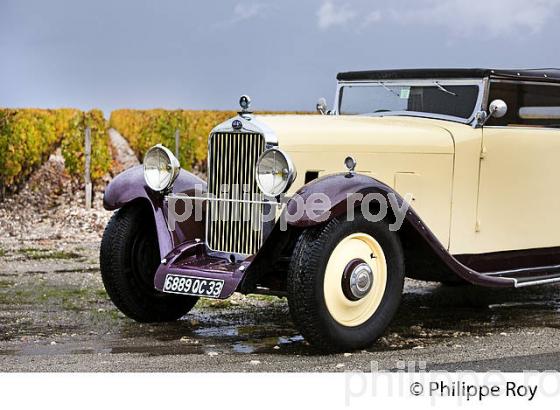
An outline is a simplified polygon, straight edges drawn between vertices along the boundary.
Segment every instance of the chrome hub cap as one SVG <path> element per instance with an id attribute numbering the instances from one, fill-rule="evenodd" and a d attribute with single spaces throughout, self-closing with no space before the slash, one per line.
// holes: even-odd
<path id="1" fill-rule="evenodd" d="M 368 293 L 371 288 L 373 281 L 373 274 L 371 269 L 368 264 L 363 263 L 356 267 L 353 271 L 350 278 L 350 288 L 353 295 L 358 298 L 362 298 Z"/>
<path id="2" fill-rule="evenodd" d="M 364 261 L 360 259 L 351 260 L 346 267 L 342 276 L 342 286 L 344 294 L 349 300 L 355 301 L 361 299 L 367 295 L 372 288 L 374 279 L 373 276 L 373 272 L 370 266 Z"/>

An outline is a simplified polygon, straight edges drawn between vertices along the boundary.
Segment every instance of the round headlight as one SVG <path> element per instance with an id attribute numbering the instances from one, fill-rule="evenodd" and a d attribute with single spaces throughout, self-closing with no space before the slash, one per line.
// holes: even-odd
<path id="1" fill-rule="evenodd" d="M 283 152 L 279 149 L 273 148 L 264 152 L 258 159 L 256 167 L 256 177 L 258 186 L 265 195 L 275 197 L 287 191 L 296 177 L 296 170 L 290 158 Z"/>
<path id="2" fill-rule="evenodd" d="M 150 188 L 156 191 L 164 191 L 170 188 L 178 175 L 179 174 L 180 166 L 179 162 L 170 150 L 160 144 L 158 144 L 147 151 L 143 161 L 145 181 Z"/>

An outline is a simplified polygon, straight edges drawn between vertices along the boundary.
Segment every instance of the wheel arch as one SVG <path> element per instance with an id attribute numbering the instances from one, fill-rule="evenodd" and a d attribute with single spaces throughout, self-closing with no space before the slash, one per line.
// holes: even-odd
<path id="1" fill-rule="evenodd" d="M 167 220 L 168 211 L 167 204 L 162 193 L 154 191 L 148 187 L 144 179 L 143 165 L 136 165 L 117 175 L 105 189 L 103 200 L 103 205 L 106 210 L 116 210 L 128 204 L 140 203 L 149 205 L 154 219 L 160 254 L 162 258 L 178 245 L 183 242 L 198 237 L 204 237 L 204 222 L 195 220 L 194 216 L 181 223 L 177 222 L 175 231 L 169 231 Z M 191 173 L 181 169 L 179 174 L 174 184 L 171 192 L 192 194 L 196 191 L 206 192 L 206 183 L 201 179 Z"/>

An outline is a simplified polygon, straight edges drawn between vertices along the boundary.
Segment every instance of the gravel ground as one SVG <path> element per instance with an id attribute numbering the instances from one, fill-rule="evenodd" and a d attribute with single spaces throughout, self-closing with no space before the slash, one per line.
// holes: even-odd
<path id="1" fill-rule="evenodd" d="M 40 245 L 4 246 L 0 260 L 0 371 L 337 371 L 383 369 L 401 369 L 403 360 L 430 369 L 471 370 L 530 370 L 560 369 L 560 318 L 557 299 L 558 287 L 546 287 L 516 292 L 488 292 L 483 290 L 451 288 L 411 281 L 407 282 L 402 307 L 385 337 L 369 350 L 350 354 L 320 355 L 303 340 L 291 323 L 285 299 L 266 297 L 246 297 L 238 295 L 227 301 L 201 301 L 192 313 L 175 323 L 149 325 L 136 323 L 120 314 L 109 301 L 101 283 L 97 261 L 98 241 L 82 241 L 61 245 L 59 240 L 44 240 Z M 496 303 L 486 306 L 488 299 Z"/>
<path id="2" fill-rule="evenodd" d="M 560 285 L 514 290 L 495 290 L 441 286 L 437 284 L 407 281 L 402 306 L 386 335 L 373 347 L 365 351 L 333 355 L 319 355 L 300 336 L 290 320 L 286 300 L 270 297 L 237 295 L 226 301 L 201 300 L 190 314 L 175 323 L 151 325 L 135 323 L 118 312 L 108 299 L 101 282 L 98 263 L 99 243 L 103 228 L 111 214 L 101 208 L 101 191 L 96 192 L 93 210 L 83 209 L 80 187 L 64 176 L 64 167 L 59 153 L 55 153 L 20 192 L 0 204 L 0 371 L 338 371 L 388 369 L 401 370 L 406 362 L 415 362 L 416 368 L 459 370 L 560 370 Z M 122 162 L 135 163 L 132 152 L 126 152 L 127 145 L 113 136 L 114 144 Z"/>

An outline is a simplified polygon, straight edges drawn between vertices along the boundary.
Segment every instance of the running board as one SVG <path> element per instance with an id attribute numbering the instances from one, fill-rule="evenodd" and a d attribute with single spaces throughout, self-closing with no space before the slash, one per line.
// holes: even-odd
<path id="1" fill-rule="evenodd" d="M 553 283 L 560 282 L 560 274 L 552 274 L 552 275 L 532 277 L 529 277 L 521 279 L 513 279 L 517 282 L 514 283 L 516 288 L 532 286 L 549 284 Z"/>
<path id="2" fill-rule="evenodd" d="M 482 275 L 497 278 L 510 279 L 514 281 L 514 287 L 518 288 L 532 286 L 548 284 L 560 282 L 560 265 L 552 265 L 554 266 L 549 266 L 502 271 L 485 273 Z"/>

